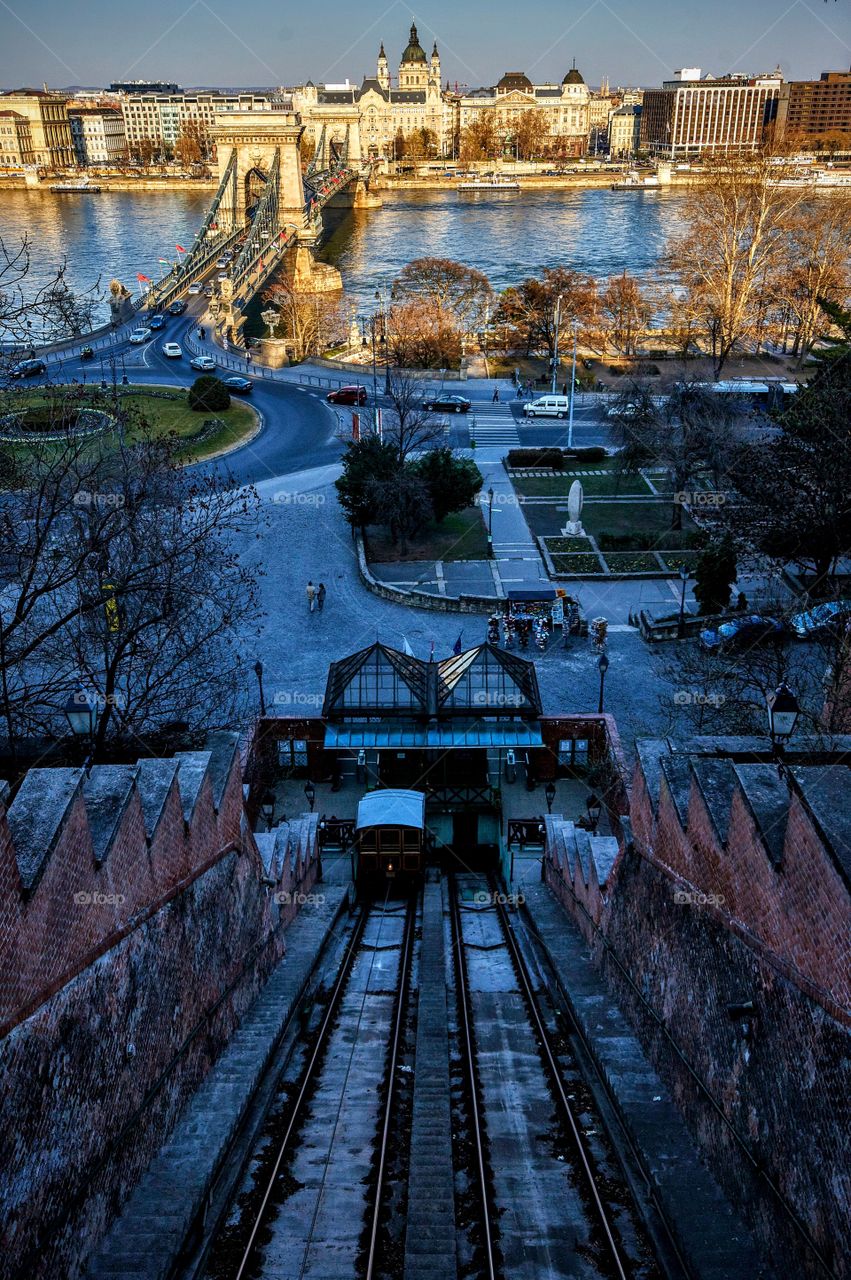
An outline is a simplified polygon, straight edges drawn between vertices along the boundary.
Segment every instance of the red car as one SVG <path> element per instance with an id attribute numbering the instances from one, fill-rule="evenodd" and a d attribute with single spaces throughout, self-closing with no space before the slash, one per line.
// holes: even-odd
<path id="1" fill-rule="evenodd" d="M 361 406 L 367 404 L 367 392 L 364 386 L 344 386 L 327 394 L 327 401 L 334 404 L 357 405 Z"/>

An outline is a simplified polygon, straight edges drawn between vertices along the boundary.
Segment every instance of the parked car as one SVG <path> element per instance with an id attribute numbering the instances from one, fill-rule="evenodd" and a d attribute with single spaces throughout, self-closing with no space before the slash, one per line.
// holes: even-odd
<path id="1" fill-rule="evenodd" d="M 189 285 L 187 292 L 190 295 L 195 296 L 201 294 L 203 290 L 203 282 L 197 281 Z"/>
<path id="2" fill-rule="evenodd" d="M 179 344 L 175 342 L 167 342 L 162 345 L 161 350 L 163 355 L 169 358 L 181 358 L 183 353 Z"/>
<path id="3" fill-rule="evenodd" d="M 456 394 L 446 394 L 442 393 L 423 401 L 422 408 L 429 411 L 452 413 L 468 413 L 472 403 L 464 397 Z"/>
<path id="4" fill-rule="evenodd" d="M 41 374 L 47 372 L 47 365 L 43 360 L 35 358 L 24 360 L 16 364 L 10 371 L 10 377 L 14 379 L 29 377 Z"/>
<path id="5" fill-rule="evenodd" d="M 152 330 L 147 327 L 142 327 L 131 332 L 128 339 L 131 344 L 142 344 L 148 341 L 151 337 Z"/>
<path id="6" fill-rule="evenodd" d="M 167 321 L 167 316 L 161 313 L 157 313 L 149 319 L 148 324 L 149 328 L 156 331 L 165 328 Z"/>
<path id="7" fill-rule="evenodd" d="M 187 305 L 186 301 L 182 299 L 178 299 L 171 303 L 167 310 L 170 315 L 174 316 L 178 316 L 184 313 L 187 309 Z"/>
<path id="8" fill-rule="evenodd" d="M 532 418 L 540 416 L 563 418 L 567 416 L 569 411 L 569 397 L 560 395 L 545 395 L 524 404 L 523 409 L 524 416 Z"/>
<path id="9" fill-rule="evenodd" d="M 232 376 L 224 380 L 224 385 L 230 391 L 241 394 L 249 394 L 253 387 L 253 382 L 249 379 L 239 376 Z"/>
<path id="10" fill-rule="evenodd" d="M 365 387 L 352 385 L 353 386 L 343 386 L 328 393 L 326 398 L 329 403 L 348 405 L 363 405 L 367 403 L 367 392 Z"/>
<path id="11" fill-rule="evenodd" d="M 744 649 L 767 642 L 781 642 L 789 634 L 785 622 L 769 616 L 753 614 L 745 617 L 732 619 L 713 628 L 708 628 L 700 633 L 700 641 L 704 648 L 713 651 Z"/>
<path id="12" fill-rule="evenodd" d="M 216 362 L 211 356 L 201 355 L 192 358 L 190 361 L 190 367 L 194 370 L 204 372 L 211 372 L 216 370 Z"/>
<path id="13" fill-rule="evenodd" d="M 843 600 L 821 602 L 809 610 L 798 613 L 790 618 L 790 625 L 795 638 L 804 639 L 814 637 L 832 629 L 840 630 L 851 621 L 851 601 Z"/>

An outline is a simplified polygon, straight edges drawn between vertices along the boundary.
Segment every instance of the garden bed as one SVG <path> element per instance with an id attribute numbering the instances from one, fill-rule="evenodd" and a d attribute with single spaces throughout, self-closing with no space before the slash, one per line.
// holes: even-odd
<path id="1" fill-rule="evenodd" d="M 622 552 L 603 552 L 603 558 L 609 570 L 613 573 L 629 573 L 660 572 L 659 562 L 654 554 L 650 551 Z"/>

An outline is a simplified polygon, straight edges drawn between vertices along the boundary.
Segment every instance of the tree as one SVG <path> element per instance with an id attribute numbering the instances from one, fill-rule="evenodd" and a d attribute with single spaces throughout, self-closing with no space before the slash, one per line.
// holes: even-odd
<path id="1" fill-rule="evenodd" d="M 210 158 L 210 143 L 203 121 L 187 120 L 184 125 L 175 145 L 174 152 L 176 157 L 185 168 L 206 161 Z"/>
<path id="2" fill-rule="evenodd" d="M 397 148 L 397 159 L 425 160 L 437 156 L 439 149 L 439 141 L 436 133 L 432 130 L 425 127 L 420 127 L 406 135 L 402 135 L 400 144 Z"/>
<path id="3" fill-rule="evenodd" d="M 423 392 L 419 380 L 402 373 L 397 373 L 390 378 L 388 397 L 390 406 L 384 415 L 383 439 L 396 452 L 397 470 L 402 470 L 413 452 L 417 452 L 442 439 L 444 432 L 442 423 L 434 414 L 423 407 Z"/>
<path id="4" fill-rule="evenodd" d="M 383 524 L 389 529 L 394 544 L 399 543 L 402 555 L 407 554 L 408 540 L 416 536 L 429 521 L 433 514 L 426 485 L 412 467 L 396 466 L 387 479 L 372 478 L 368 487 L 374 505 L 376 522 Z"/>
<path id="5" fill-rule="evenodd" d="M 233 540 L 256 526 L 258 502 L 251 489 L 237 488 L 227 473 L 187 471 L 177 463 L 172 441 L 152 438 L 139 420 L 128 419 L 120 438 L 104 436 L 99 447 L 70 432 L 43 445 L 34 444 L 18 459 L 21 486 L 5 497 L 0 522 L 8 579 L 0 612 L 0 698 L 4 727 L 11 752 L 24 737 L 56 738 L 67 732 L 61 709 L 79 679 L 99 708 L 95 753 L 156 741 L 169 723 L 180 722 L 190 736 L 235 721 L 243 678 L 238 635 L 257 614 L 259 570 L 240 559 Z"/>
<path id="6" fill-rule="evenodd" d="M 483 478 L 476 464 L 470 459 L 458 456 L 450 448 L 445 447 L 430 450 L 413 464 L 413 470 L 421 479 L 426 487 L 435 519 L 440 524 L 448 514 L 464 510 L 472 505 L 483 484 Z"/>
<path id="7" fill-rule="evenodd" d="M 507 344 L 528 354 L 543 352 L 552 360 L 555 354 L 556 336 L 556 302 L 561 296 L 559 344 L 564 351 L 571 336 L 574 322 L 578 323 L 580 340 L 587 343 L 596 320 L 598 304 L 597 288 L 594 279 L 567 268 L 546 268 L 540 278 L 527 278 L 518 285 L 506 289 L 500 297 L 494 321 L 506 330 Z"/>
<path id="8" fill-rule="evenodd" d="M 717 395 L 695 380 L 680 380 L 660 393 L 643 380 L 633 380 L 620 396 L 620 413 L 615 419 L 615 436 L 626 455 L 623 469 L 634 469 L 652 460 L 664 466 L 671 476 L 673 491 L 671 529 L 682 529 L 682 513 L 691 493 L 700 488 L 708 473 L 717 488 L 725 478 L 727 465 L 737 443 L 743 406 Z M 705 508 L 705 513 L 716 512 L 725 504 L 721 502 Z"/>
<path id="9" fill-rule="evenodd" d="M 732 526 L 752 550 L 800 565 L 811 578 L 811 592 L 816 595 L 832 594 L 837 561 L 851 551 L 851 433 L 847 430 L 851 414 L 851 355 L 837 347 L 837 357 L 817 369 L 811 381 L 795 395 L 789 408 L 778 418 L 776 437 L 766 442 L 748 442 L 735 451 L 730 468 L 737 496 L 729 515 Z"/>
<path id="10" fill-rule="evenodd" d="M 604 324 L 604 330 L 617 352 L 627 356 L 634 355 L 638 342 L 648 327 L 651 316 L 651 307 L 637 281 L 624 272 L 610 279 L 600 299 L 600 310 Z"/>
<path id="11" fill-rule="evenodd" d="M 847 296 L 849 285 L 848 244 L 851 239 L 851 202 L 843 195 L 833 196 L 825 195 L 804 206 L 800 206 L 791 213 L 786 254 L 777 284 L 777 291 L 788 312 L 793 333 L 793 351 L 803 362 L 817 342 L 828 334 L 831 321 L 829 311 L 822 305 L 823 301 L 839 302 Z"/>
<path id="12" fill-rule="evenodd" d="M 472 122 L 460 131 L 460 158 L 465 161 L 472 161 L 495 158 L 502 153 L 502 141 L 497 114 L 492 110 L 487 110 L 478 113 Z"/>
<path id="13" fill-rule="evenodd" d="M 347 442 L 342 461 L 342 473 L 335 483 L 339 502 L 349 522 L 353 529 L 363 529 L 377 520 L 379 507 L 378 495 L 374 486 L 390 480 L 398 467 L 398 456 L 393 446 L 383 441 L 375 434 L 370 434 L 358 441 Z"/>
<path id="14" fill-rule="evenodd" d="M 461 333 L 453 318 L 431 301 L 422 301 L 411 299 L 394 303 L 390 311 L 388 332 L 389 354 L 394 364 L 407 368 L 439 369 L 459 367 L 463 344 Z"/>
<path id="15" fill-rule="evenodd" d="M 187 402 L 189 409 L 198 412 L 224 412 L 230 408 L 230 395 L 228 389 L 220 379 L 213 375 L 202 375 L 195 379 L 188 392 Z"/>
<path id="16" fill-rule="evenodd" d="M 486 276 L 480 271 L 449 259 L 434 257 L 426 257 L 411 261 L 402 270 L 393 284 L 393 294 L 399 301 L 412 300 L 429 303 L 452 322 L 463 334 L 480 325 L 493 297 L 491 286 Z"/>
<path id="17" fill-rule="evenodd" d="M 263 302 L 279 310 L 280 335 L 291 342 L 291 356 L 296 363 L 313 355 L 320 355 L 346 336 L 346 325 L 342 295 L 338 293 L 306 292 L 295 287 L 294 278 L 281 271 L 263 294 Z"/>
<path id="18" fill-rule="evenodd" d="M 669 263 L 687 289 L 697 291 L 715 329 L 716 342 L 713 352 L 717 377 L 735 348 L 754 335 L 759 309 L 760 291 L 777 267 L 783 253 L 792 215 L 804 198 L 802 191 L 779 184 L 786 171 L 781 150 L 769 147 L 755 154 L 704 157 L 705 179 L 685 197 L 685 231 L 671 242 Z"/>
<path id="19" fill-rule="evenodd" d="M 11 365 L 36 344 L 47 343 L 80 334 L 91 328 L 95 311 L 101 297 L 99 283 L 81 295 L 70 288 L 65 278 L 66 265 L 64 258 L 41 285 L 30 280 L 32 249 L 30 239 L 25 235 L 17 243 L 7 244 L 0 236 L 0 332 L 4 335 L 0 350 L 0 379 L 6 376 Z"/>
<path id="20" fill-rule="evenodd" d="M 527 160 L 534 159 L 543 153 L 549 134 L 548 120 L 545 112 L 539 108 L 523 111 L 519 116 L 513 129 L 513 143 L 518 159 Z"/>
<path id="21" fill-rule="evenodd" d="M 728 532 L 721 539 L 710 544 L 699 556 L 696 564 L 694 593 L 701 614 L 711 614 L 720 612 L 728 607 L 732 588 L 737 576 L 737 558 L 732 539 Z"/>

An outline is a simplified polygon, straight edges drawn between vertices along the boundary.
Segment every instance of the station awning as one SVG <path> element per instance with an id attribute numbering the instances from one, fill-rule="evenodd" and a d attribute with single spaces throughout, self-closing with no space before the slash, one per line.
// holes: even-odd
<path id="1" fill-rule="evenodd" d="M 537 723 L 513 722 L 489 722 L 480 720 L 473 722 L 458 721 L 431 727 L 405 722 L 369 725 L 326 725 L 324 746 L 329 749 L 445 750 L 455 748 L 529 748 L 543 746 L 540 727 Z"/>

